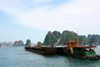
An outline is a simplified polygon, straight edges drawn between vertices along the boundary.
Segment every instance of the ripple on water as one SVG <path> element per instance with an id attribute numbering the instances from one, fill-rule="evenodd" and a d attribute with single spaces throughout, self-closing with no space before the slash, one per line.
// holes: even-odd
<path id="1" fill-rule="evenodd" d="M 83 59 L 76 58 L 63 56 L 59 55 L 42 55 L 35 53 L 27 51 L 24 50 L 24 47 L 3 47 L 5 48 L 0 48 L 0 67 L 100 67 L 100 61 L 91 61 Z M 97 50 L 96 51 L 100 54 L 100 47 L 99 47 L 95 49 Z"/>

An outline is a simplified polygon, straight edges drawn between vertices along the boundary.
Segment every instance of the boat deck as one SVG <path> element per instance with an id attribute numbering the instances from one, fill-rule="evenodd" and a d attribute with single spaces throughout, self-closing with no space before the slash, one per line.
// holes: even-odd
<path id="1" fill-rule="evenodd" d="M 25 47 L 25 50 L 37 53 L 42 54 L 50 55 L 59 54 L 63 54 L 63 48 L 68 48 L 65 46 L 52 46 L 54 47 L 50 46 L 41 46 L 43 47 L 39 46 L 40 47 L 36 46 L 34 47 Z"/>

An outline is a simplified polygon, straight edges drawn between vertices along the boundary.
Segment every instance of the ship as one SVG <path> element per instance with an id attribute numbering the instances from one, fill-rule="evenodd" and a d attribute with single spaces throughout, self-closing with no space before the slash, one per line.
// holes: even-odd
<path id="1" fill-rule="evenodd" d="M 26 52 L 27 51 L 30 51 L 36 53 L 44 55 L 52 55 L 59 54 L 59 55 L 63 54 L 63 48 L 68 48 L 64 46 L 60 47 L 54 46 L 39 46 L 37 45 L 33 47 L 25 47 Z"/>
<path id="2" fill-rule="evenodd" d="M 25 50 L 40 54 L 45 55 L 53 55 L 58 54 L 68 56 L 76 57 L 90 60 L 100 60 L 100 55 L 97 55 L 94 49 L 92 49 L 98 47 L 96 46 L 91 46 L 93 45 L 89 46 L 79 46 L 78 42 L 79 44 L 78 38 L 79 38 L 77 34 L 77 41 L 71 41 L 63 42 L 63 47 L 59 46 L 61 47 L 57 47 L 53 45 L 49 46 L 42 46 L 38 45 L 33 47 L 27 46 L 29 47 L 25 47 Z"/>
<path id="3" fill-rule="evenodd" d="M 79 46 L 77 41 L 70 41 L 66 42 L 62 42 L 67 45 L 67 48 L 63 48 L 65 49 L 63 51 L 64 55 L 69 56 L 80 58 L 87 59 L 92 61 L 93 60 L 100 60 L 100 55 L 97 55 L 94 49 L 95 48 L 98 46 L 91 46 L 93 45 L 89 46 Z"/>

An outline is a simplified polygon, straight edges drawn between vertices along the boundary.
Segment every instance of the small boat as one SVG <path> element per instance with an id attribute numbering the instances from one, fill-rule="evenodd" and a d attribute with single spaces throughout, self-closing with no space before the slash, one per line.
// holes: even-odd
<path id="1" fill-rule="evenodd" d="M 67 48 L 66 48 L 63 50 L 65 55 L 68 56 L 70 56 L 82 58 L 92 60 L 100 60 L 100 55 L 97 55 L 95 51 L 94 52 L 94 48 L 98 47 L 96 46 L 78 46 L 78 42 L 76 41 L 67 41 L 69 42 L 64 42 L 64 44 L 67 44 Z"/>
<path id="2" fill-rule="evenodd" d="M 94 48 L 98 47 L 96 46 L 73 46 L 73 55 L 74 57 L 78 57 L 87 59 L 92 60 L 100 60 L 100 55 L 97 55 L 95 51 L 94 52 Z"/>

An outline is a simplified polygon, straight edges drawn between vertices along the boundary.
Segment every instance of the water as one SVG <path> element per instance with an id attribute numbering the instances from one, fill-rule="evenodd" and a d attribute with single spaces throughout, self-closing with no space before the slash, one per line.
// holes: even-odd
<path id="1" fill-rule="evenodd" d="M 41 55 L 36 53 L 25 51 L 24 47 L 1 47 L 0 50 L 0 67 L 100 67 L 100 61 L 88 61 L 90 60 L 76 58 L 63 56 L 61 55 Z M 99 47 L 95 49 L 98 55 L 99 53 L 100 55 L 100 46 L 97 46 Z"/>

